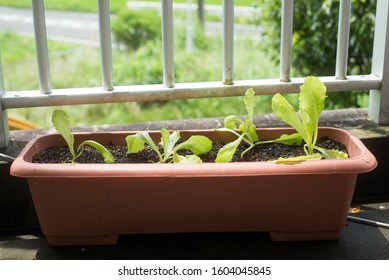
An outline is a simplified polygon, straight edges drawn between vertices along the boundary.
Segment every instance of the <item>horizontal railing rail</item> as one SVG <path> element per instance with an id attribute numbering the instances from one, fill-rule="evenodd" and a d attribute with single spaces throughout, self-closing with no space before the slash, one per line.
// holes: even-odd
<path id="1" fill-rule="evenodd" d="M 126 102 L 157 101 L 166 100 L 239 96 L 243 95 L 246 89 L 251 88 L 255 90 L 256 95 L 263 95 L 279 93 L 285 94 L 299 92 L 299 88 L 303 83 L 304 78 L 294 78 L 287 82 L 282 82 L 278 79 L 243 80 L 235 81 L 233 85 L 226 85 L 221 82 L 212 82 L 178 83 L 170 88 L 162 84 L 150 85 L 116 86 L 112 91 L 107 91 L 100 87 L 82 88 L 73 88 L 52 90 L 50 94 L 41 94 L 40 90 L 24 91 L 14 91 L 6 92 L 3 97 L 3 107 L 8 109 L 47 106 L 72 105 L 105 103 Z M 320 77 L 320 80 L 326 85 L 328 92 L 344 92 L 358 90 L 380 90 L 382 83 L 381 78 L 374 75 L 368 75 L 366 76 L 349 76 L 344 80 L 339 80 L 334 77 Z"/>
<path id="2" fill-rule="evenodd" d="M 234 80 L 234 0 L 223 0 L 223 27 L 222 66 L 221 81 L 188 83 L 174 83 L 174 41 L 173 18 L 173 0 L 161 0 L 162 38 L 163 84 L 155 85 L 115 85 L 112 70 L 112 50 L 109 5 L 109 0 L 98 0 L 98 11 L 101 59 L 101 87 L 56 89 L 51 89 L 50 70 L 47 41 L 44 4 L 43 0 L 32 0 L 32 4 L 40 90 L 18 91 L 5 91 L 0 62 L 0 90 L 1 94 L 0 105 L 0 147 L 6 146 L 9 139 L 7 119 L 7 109 L 15 108 L 101 103 L 147 101 L 234 96 L 242 95 L 247 88 L 253 88 L 257 94 L 292 93 L 298 92 L 304 78 L 291 77 L 291 68 L 293 21 L 293 0 L 282 0 L 282 13 L 280 59 L 280 78 L 274 79 L 242 80 L 238 81 Z M 329 92 L 342 92 L 362 90 L 370 90 L 369 115 L 378 123 L 389 124 L 389 82 L 383 77 L 388 77 L 389 53 L 388 21 L 389 5 L 387 0 L 378 0 L 376 16 L 372 72 L 364 75 L 347 75 L 347 68 L 351 7 L 351 0 L 341 0 L 340 4 L 336 63 L 334 77 L 319 77 L 326 85 Z"/>

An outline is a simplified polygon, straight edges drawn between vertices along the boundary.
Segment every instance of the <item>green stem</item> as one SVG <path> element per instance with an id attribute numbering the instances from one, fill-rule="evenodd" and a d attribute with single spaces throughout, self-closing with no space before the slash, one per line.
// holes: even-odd
<path id="1" fill-rule="evenodd" d="M 241 137 L 241 136 L 242 135 L 237 132 L 231 129 L 225 128 L 216 129 L 219 131 L 225 131 L 230 132 L 237 136 L 238 138 Z M 249 140 L 244 137 L 242 138 L 244 142 L 251 146 L 252 145 L 254 145 L 254 143 L 249 141 Z M 245 135 L 247 135 L 247 133 L 242 134 Z"/>
<path id="2" fill-rule="evenodd" d="M 241 153 L 241 157 L 242 159 L 244 155 L 253 148 L 256 144 L 254 143 L 252 144 L 251 144 L 249 148 L 248 148 L 244 151 Z"/>

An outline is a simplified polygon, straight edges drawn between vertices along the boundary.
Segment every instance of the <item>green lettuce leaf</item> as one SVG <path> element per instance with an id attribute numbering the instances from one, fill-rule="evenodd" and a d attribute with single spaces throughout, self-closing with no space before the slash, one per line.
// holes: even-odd
<path id="1" fill-rule="evenodd" d="M 312 153 L 314 147 L 317 140 L 318 130 L 318 125 L 321 112 L 324 107 L 324 101 L 326 97 L 326 87 L 317 77 L 309 76 L 304 80 L 304 84 L 300 88 L 299 105 L 299 109 L 303 125 L 305 128 L 307 137 L 306 142 L 307 143 L 309 152 Z"/>
<path id="2" fill-rule="evenodd" d="M 284 134 L 282 135 L 278 138 L 274 140 L 274 143 L 281 143 L 285 145 L 300 145 L 302 141 L 303 140 L 301 135 L 298 133 L 294 133 L 292 134 Z"/>
<path id="3" fill-rule="evenodd" d="M 199 155 L 209 152 L 212 148 L 212 141 L 208 138 L 204 136 L 198 135 L 193 135 L 187 140 L 177 145 L 174 149 L 175 152 L 181 149 L 187 149 L 194 153 L 194 154 Z"/>
<path id="4" fill-rule="evenodd" d="M 243 126 L 242 124 L 239 129 L 240 131 L 241 132 L 245 134 L 245 137 L 252 145 L 255 141 L 256 143 L 259 139 L 257 134 L 256 127 L 253 123 L 253 122 L 245 118 Z"/>
<path id="5" fill-rule="evenodd" d="M 143 149 L 144 147 L 144 143 L 145 143 L 151 147 L 157 154 L 158 155 L 161 162 L 163 161 L 162 155 L 159 150 L 159 149 L 152 139 L 148 133 L 149 132 L 139 132 L 135 134 L 127 136 L 126 139 L 128 152 L 126 153 L 136 153 Z M 132 138 L 136 138 L 140 140 L 135 140 Z"/>
<path id="6" fill-rule="evenodd" d="M 338 150 L 332 149 L 326 149 L 316 146 L 315 145 L 314 149 L 320 152 L 325 159 L 343 159 L 348 158 L 348 154 Z"/>
<path id="7" fill-rule="evenodd" d="M 302 137 L 305 141 L 308 138 L 304 127 L 302 122 L 299 116 L 293 107 L 281 94 L 278 93 L 272 97 L 272 108 L 274 112 L 280 119 L 294 128 Z"/>
<path id="8" fill-rule="evenodd" d="M 127 154 L 137 153 L 142 150 L 144 149 L 145 141 L 144 142 L 141 138 L 134 135 L 130 135 L 126 137 L 125 140 L 127 144 Z"/>
<path id="9" fill-rule="evenodd" d="M 247 112 L 248 116 L 248 121 L 249 119 L 252 123 L 254 117 L 255 101 L 255 96 L 254 98 L 255 93 L 253 89 L 251 88 L 250 88 L 246 90 L 244 98 L 244 102 L 245 108 Z"/>
<path id="10" fill-rule="evenodd" d="M 235 115 L 229 115 L 231 116 L 227 116 L 224 120 L 224 128 L 229 128 L 227 129 L 235 130 L 237 128 L 237 124 L 243 124 L 243 120 L 239 117 Z"/>
<path id="11" fill-rule="evenodd" d="M 202 163 L 202 162 L 201 158 L 194 154 L 190 155 L 182 156 L 174 152 L 173 157 L 174 164 L 175 163 Z"/>
<path id="12" fill-rule="evenodd" d="M 114 157 L 109 151 L 109 150 L 99 143 L 95 141 L 91 140 L 87 140 L 85 141 L 84 141 L 79 145 L 78 150 L 83 148 L 82 147 L 85 145 L 88 145 L 93 147 L 99 151 L 105 163 L 111 163 L 115 162 L 115 158 Z"/>
<path id="13" fill-rule="evenodd" d="M 244 136 L 244 134 L 240 135 L 235 141 L 228 143 L 221 148 L 218 152 L 215 162 L 219 163 L 222 162 L 228 162 L 232 160 L 233 156 L 235 153 L 237 148 L 241 142 Z"/>
<path id="14" fill-rule="evenodd" d="M 307 146 L 309 155 L 313 153 L 313 149 L 317 140 L 318 132 L 318 126 L 320 114 L 324 107 L 324 101 L 326 97 L 326 87 L 317 77 L 309 76 L 304 80 L 304 84 L 300 87 L 299 108 L 300 116 L 285 98 L 278 93 L 272 98 L 272 106 L 273 110 L 279 118 L 294 128 L 303 138 Z"/>
<path id="15" fill-rule="evenodd" d="M 310 155 L 299 156 L 297 157 L 283 158 L 281 157 L 275 161 L 273 161 L 274 163 L 279 164 L 295 164 L 300 163 L 307 160 L 319 160 L 321 159 L 321 155 L 318 153 L 314 153 Z"/>
<path id="16" fill-rule="evenodd" d="M 162 135 L 161 139 L 161 143 L 163 147 L 164 153 L 165 158 L 168 158 L 172 154 L 174 146 L 175 146 L 177 142 L 180 138 L 180 133 L 179 131 L 175 131 L 170 134 L 167 130 L 163 128 L 161 131 L 161 135 Z"/>
<path id="17" fill-rule="evenodd" d="M 57 109 L 53 111 L 52 116 L 52 123 L 54 127 L 62 136 L 66 142 L 71 153 L 73 157 L 73 160 L 75 160 L 76 154 L 75 156 L 74 145 L 74 137 L 71 133 L 70 119 L 68 115 L 65 111 L 58 109 Z"/>

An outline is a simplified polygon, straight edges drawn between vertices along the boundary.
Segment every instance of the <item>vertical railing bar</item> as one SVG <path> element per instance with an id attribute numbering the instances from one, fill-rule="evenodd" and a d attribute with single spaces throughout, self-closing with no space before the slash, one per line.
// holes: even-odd
<path id="1" fill-rule="evenodd" d="M 348 56 L 349 40 L 350 22 L 351 4 L 351 0 L 341 0 L 339 6 L 338 34 L 337 46 L 336 67 L 335 75 L 336 79 L 345 80 L 347 75 L 347 66 Z"/>
<path id="2" fill-rule="evenodd" d="M 292 45 L 293 21 L 293 0 L 282 0 L 282 11 L 281 34 L 280 57 L 280 80 L 284 82 L 291 82 L 290 75 L 291 67 Z"/>
<path id="3" fill-rule="evenodd" d="M 381 77 L 382 81 L 380 90 L 371 90 L 369 97 L 369 109 L 368 107 L 369 117 L 378 124 L 389 125 L 389 46 L 389 2 L 386 0 L 377 0 L 377 7 L 375 23 L 375 28 L 372 61 L 372 67 L 371 74 Z"/>
<path id="4" fill-rule="evenodd" d="M 1 98 L 5 91 L 3 75 L 2 67 L 1 52 L 0 54 L 0 148 L 3 148 L 7 146 L 9 139 L 9 130 L 8 121 L 7 110 L 3 109 L 2 103 L 2 99 Z"/>
<path id="5" fill-rule="evenodd" d="M 101 65 L 102 85 L 103 89 L 109 91 L 113 91 L 113 82 L 112 59 L 112 49 L 111 38 L 110 17 L 109 0 L 99 0 L 98 3 L 99 32 L 101 60 Z"/>
<path id="6" fill-rule="evenodd" d="M 49 64 L 48 52 L 47 39 L 45 19 L 44 5 L 43 0 L 32 0 L 32 6 L 34 27 L 35 39 L 37 57 L 38 71 L 39 75 L 40 89 L 41 93 L 46 94 L 50 93 L 51 91 L 50 71 Z"/>
<path id="7" fill-rule="evenodd" d="M 227 85 L 233 85 L 234 53 L 234 0 L 223 0 L 223 71 L 222 75 L 223 83 Z"/>
<path id="8" fill-rule="evenodd" d="M 5 90 L 4 83 L 3 72 L 2 68 L 2 64 L 1 51 L 0 54 L 0 96 L 2 95 Z"/>
<path id="9" fill-rule="evenodd" d="M 162 10 L 162 40 L 163 62 L 163 82 L 165 87 L 172 88 L 174 87 L 174 45 L 173 22 L 173 0 L 161 0 Z"/>

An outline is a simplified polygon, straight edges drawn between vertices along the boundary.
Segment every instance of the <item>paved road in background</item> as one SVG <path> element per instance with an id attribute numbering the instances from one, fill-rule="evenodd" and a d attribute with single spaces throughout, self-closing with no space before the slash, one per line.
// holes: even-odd
<path id="1" fill-rule="evenodd" d="M 46 14 L 47 36 L 51 40 L 95 46 L 99 46 L 98 18 L 96 13 L 85 13 L 54 11 L 48 10 L 44 13 Z M 0 32 L 5 31 L 9 31 L 28 36 L 34 36 L 32 13 L 31 9 L 23 9 L 0 6 Z M 259 28 L 251 25 L 235 25 L 235 37 L 248 36 L 252 36 L 256 34 L 260 34 Z M 206 29 L 209 34 L 222 34 L 222 27 L 221 23 L 206 23 Z M 216 8 L 212 6 L 210 12 L 219 12 Z M 135 6 L 131 6 L 138 1 L 133 1 L 129 7 L 135 9 Z M 143 7 L 137 4 L 137 10 Z M 160 6 L 154 5 L 155 10 Z M 148 6 L 142 8 L 153 8 Z M 181 24 L 185 24 L 184 20 Z M 174 9 L 180 9 L 178 7 Z"/>
<path id="2" fill-rule="evenodd" d="M 45 11 L 46 17 L 47 35 L 49 39 L 58 41 L 83 44 L 87 45 L 98 46 L 99 35 L 98 30 L 98 21 L 97 14 L 87 13 L 66 12 L 54 11 Z M 0 7 L 0 31 L 10 31 L 27 36 L 34 36 L 34 31 L 32 13 L 31 9 L 24 9 L 4 7 Z"/>

